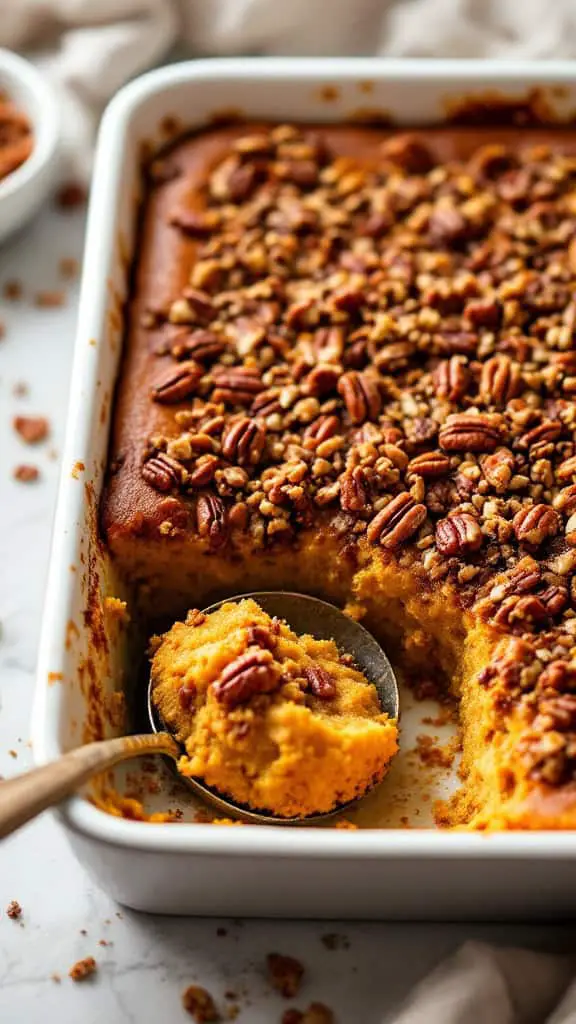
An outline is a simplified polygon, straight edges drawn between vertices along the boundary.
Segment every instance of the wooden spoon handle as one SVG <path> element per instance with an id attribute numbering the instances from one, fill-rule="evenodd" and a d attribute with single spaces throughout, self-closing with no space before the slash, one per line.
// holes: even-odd
<path id="1" fill-rule="evenodd" d="M 107 769 L 119 762 L 141 754 L 152 754 L 163 753 L 175 758 L 179 756 L 179 747 L 168 733 L 157 733 L 120 737 L 91 743 L 73 750 L 53 762 L 0 783 L 0 838 L 5 837 L 48 808 L 54 806 L 73 793 L 94 775 Z"/>

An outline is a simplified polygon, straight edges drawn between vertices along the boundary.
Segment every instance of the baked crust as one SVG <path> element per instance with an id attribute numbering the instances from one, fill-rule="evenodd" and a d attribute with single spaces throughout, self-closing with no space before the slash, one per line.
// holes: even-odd
<path id="1" fill-rule="evenodd" d="M 154 164 L 142 225 L 102 518 L 105 536 L 122 569 L 146 588 L 152 609 L 175 616 L 215 595 L 260 587 L 297 587 L 343 603 L 354 599 L 372 627 L 391 643 L 403 634 L 401 658 L 416 667 L 438 660 L 461 695 L 466 783 L 447 815 L 476 827 L 573 827 L 576 822 L 576 662 L 575 658 L 576 474 L 575 418 L 576 145 L 570 132 L 511 129 L 432 129 L 410 136 L 364 128 L 234 125 L 185 140 Z"/>

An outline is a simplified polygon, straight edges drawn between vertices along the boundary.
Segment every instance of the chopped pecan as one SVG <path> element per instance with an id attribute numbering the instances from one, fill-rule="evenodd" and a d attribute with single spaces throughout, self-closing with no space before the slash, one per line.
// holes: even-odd
<path id="1" fill-rule="evenodd" d="M 498 492 L 505 492 L 511 479 L 514 469 L 514 457 L 511 451 L 504 447 L 500 447 L 492 454 L 485 457 L 482 462 L 482 468 L 487 481 Z"/>
<path id="2" fill-rule="evenodd" d="M 338 326 L 332 326 L 317 329 L 314 336 L 314 344 L 319 362 L 325 363 L 336 364 L 341 360 L 344 350 L 344 332 L 342 327 Z"/>
<path id="3" fill-rule="evenodd" d="M 220 368 L 214 372 L 214 389 L 212 395 L 213 401 L 217 402 L 221 401 L 233 405 L 251 405 L 256 395 L 265 390 L 258 369 L 241 366 L 233 366 L 229 368 Z"/>
<path id="4" fill-rule="evenodd" d="M 221 498 L 212 494 L 204 494 L 199 496 L 196 510 L 198 531 L 201 537 L 207 539 L 212 549 L 218 549 L 224 545 L 228 536 L 227 510 Z"/>
<path id="5" fill-rule="evenodd" d="M 407 133 L 393 136 L 382 145 L 381 151 L 384 158 L 397 165 L 408 174 L 427 174 L 435 164 L 433 153 L 423 140 L 414 134 Z"/>
<path id="6" fill-rule="evenodd" d="M 557 479 L 563 482 L 576 478 L 576 455 L 563 461 L 557 468 L 556 473 Z"/>
<path id="7" fill-rule="evenodd" d="M 532 624 L 537 625 L 547 618 L 547 611 L 541 600 L 535 595 L 513 595 L 504 599 L 504 600 L 493 617 L 493 622 L 497 625 L 512 627 L 517 625 L 524 629 L 528 629 Z"/>
<path id="8" fill-rule="evenodd" d="M 169 223 L 178 228 L 185 234 L 194 237 L 204 237 L 209 234 L 217 228 L 220 222 L 220 213 L 216 210 L 207 210 L 179 208 L 172 213 L 169 219 Z"/>
<path id="9" fill-rule="evenodd" d="M 513 520 L 513 526 L 516 537 L 521 543 L 538 546 L 547 539 L 554 536 L 559 532 L 561 525 L 561 519 L 557 512 L 549 506 L 544 504 L 538 504 L 524 507 L 518 511 Z"/>
<path id="10" fill-rule="evenodd" d="M 173 366 L 169 367 L 155 384 L 152 389 L 152 397 L 154 401 L 164 404 L 178 404 L 196 392 L 198 386 L 204 372 L 201 366 L 193 361 L 186 361 Z"/>
<path id="11" fill-rule="evenodd" d="M 272 651 L 275 649 L 277 638 L 273 631 L 272 631 L 265 626 L 260 624 L 256 624 L 249 627 L 247 633 L 247 640 L 248 646 L 252 646 L 261 647 Z"/>
<path id="12" fill-rule="evenodd" d="M 500 439 L 499 430 L 491 421 L 482 415 L 462 414 L 457 413 L 448 416 L 439 433 L 439 441 L 441 448 L 447 451 L 489 452 L 496 448 Z"/>
<path id="13" fill-rule="evenodd" d="M 429 236 L 433 245 L 441 247 L 448 247 L 460 244 L 470 236 L 470 224 L 458 208 L 454 206 L 443 205 L 433 208 L 429 221 Z"/>
<path id="14" fill-rule="evenodd" d="M 539 682 L 540 688 L 545 691 L 550 689 L 567 692 L 572 692 L 576 691 L 576 663 L 563 660 L 556 660 L 547 665 L 540 677 Z"/>
<path id="15" fill-rule="evenodd" d="M 343 510 L 351 513 L 364 511 L 367 507 L 369 500 L 368 484 L 365 470 L 361 466 L 357 466 L 343 473 L 340 479 L 340 503 Z"/>
<path id="16" fill-rule="evenodd" d="M 323 666 L 313 663 L 304 667 L 303 671 L 307 682 L 307 689 L 316 697 L 323 700 L 335 698 L 336 692 L 336 685 L 333 677 Z"/>
<path id="17" fill-rule="evenodd" d="M 469 324 L 475 328 L 483 328 L 489 330 L 496 330 L 500 325 L 502 314 L 502 308 L 500 303 L 495 299 L 489 300 L 476 300 L 468 303 L 465 308 L 464 315 Z"/>
<path id="18" fill-rule="evenodd" d="M 230 426 L 223 436 L 222 447 L 223 455 L 227 458 L 241 466 L 255 465 L 261 460 L 266 441 L 266 430 L 258 420 L 242 417 Z"/>
<path id="19" fill-rule="evenodd" d="M 436 527 L 436 543 L 439 551 L 448 556 L 460 556 L 476 551 L 481 547 L 483 538 L 478 520 L 468 513 L 458 513 L 439 521 Z"/>
<path id="20" fill-rule="evenodd" d="M 305 393 L 318 397 L 327 395 L 336 390 L 340 374 L 339 369 L 333 365 L 325 364 L 319 364 L 307 375 L 303 382 L 303 389 Z"/>
<path id="21" fill-rule="evenodd" d="M 367 537 L 371 543 L 379 543 L 387 549 L 395 549 L 403 544 L 419 529 L 427 515 L 426 505 L 416 503 L 409 493 L 404 492 L 399 494 L 375 516 L 368 526 Z"/>
<path id="22" fill-rule="evenodd" d="M 218 457 L 212 454 L 205 454 L 198 459 L 192 469 L 189 471 L 186 483 L 188 487 L 199 488 L 207 486 L 214 478 L 216 470 L 220 463 Z"/>
<path id="23" fill-rule="evenodd" d="M 425 479 L 445 476 L 450 470 L 450 458 L 441 451 L 432 451 L 430 452 L 425 452 L 411 459 L 408 465 L 408 473 L 424 477 Z"/>
<path id="24" fill-rule="evenodd" d="M 188 286 L 183 291 L 183 295 L 193 315 L 193 319 L 201 323 L 209 322 L 214 318 L 216 311 L 214 304 L 210 295 L 200 289 Z"/>
<path id="25" fill-rule="evenodd" d="M 458 354 L 474 357 L 479 343 L 479 338 L 477 334 L 465 331 L 446 331 L 433 337 L 435 341 L 438 353 L 447 355 Z"/>
<path id="26" fill-rule="evenodd" d="M 455 355 L 448 360 L 441 361 L 436 368 L 433 375 L 433 380 L 438 397 L 456 403 L 466 392 L 470 377 L 466 357 Z"/>
<path id="27" fill-rule="evenodd" d="M 480 395 L 486 403 L 504 407 L 509 400 L 517 396 L 521 383 L 521 377 L 519 365 L 502 353 L 491 358 L 483 365 L 480 386 Z"/>
<path id="28" fill-rule="evenodd" d="M 270 953 L 267 958 L 267 966 L 271 985 L 285 998 L 294 998 L 300 989 L 304 973 L 304 967 L 299 961 L 292 957 L 274 953 Z"/>
<path id="29" fill-rule="evenodd" d="M 545 725 L 561 732 L 574 731 L 576 728 L 576 694 L 567 693 L 540 701 L 538 708 L 539 714 L 545 716 L 549 721 Z"/>
<path id="30" fill-rule="evenodd" d="M 250 410 L 251 414 L 262 418 L 266 418 L 276 413 L 283 411 L 279 401 L 280 390 L 276 388 L 271 388 L 257 394 L 252 403 Z"/>
<path id="31" fill-rule="evenodd" d="M 144 480 L 155 489 L 161 492 L 167 492 L 179 488 L 185 476 L 185 471 L 180 462 L 163 452 L 159 452 L 143 463 L 141 474 Z"/>
<path id="32" fill-rule="evenodd" d="M 268 693 L 276 689 L 280 681 L 280 670 L 270 651 L 257 647 L 249 649 L 224 668 L 219 678 L 213 685 L 214 694 L 219 701 L 230 707 L 234 707 L 247 701 L 252 697 L 258 694 Z"/>

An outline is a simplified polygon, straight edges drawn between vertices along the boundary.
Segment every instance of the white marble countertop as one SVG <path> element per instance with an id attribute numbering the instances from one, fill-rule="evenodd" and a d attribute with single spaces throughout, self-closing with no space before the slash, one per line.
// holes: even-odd
<path id="1" fill-rule="evenodd" d="M 265 954 L 274 950 L 299 957 L 306 966 L 306 981 L 296 1004 L 302 1008 L 314 1000 L 324 1001 L 335 1010 L 338 1024 L 376 1024 L 431 966 L 467 937 L 565 948 L 572 943 L 571 927 L 434 925 L 242 921 L 231 922 L 145 916 L 120 908 L 96 887 L 75 860 L 60 829 L 48 814 L 0 846 L 0 1021 L 5 1024 L 128 1022 L 189 1021 L 181 1006 L 181 990 L 195 982 L 208 987 L 222 1006 L 226 989 L 239 993 L 239 1021 L 260 1024 L 279 1022 L 285 1004 L 269 990 L 264 973 Z M 60 449 L 62 445 L 75 321 L 76 285 L 66 285 L 67 305 L 53 309 L 34 307 L 34 291 L 63 287 L 58 275 L 59 258 L 81 255 L 82 216 L 48 211 L 0 253 L 0 317 L 5 327 L 0 358 L 0 774 L 10 775 L 30 765 L 29 720 Z M 14 433 L 11 419 L 19 412 L 48 416 L 51 424 L 51 438 L 36 449 L 24 446 Z M 66 974 L 76 959 L 92 954 L 98 962 L 97 975 L 82 984 L 74 984 Z M 41 480 L 25 485 L 11 479 L 14 466 L 31 462 L 40 468 Z M 25 284 L 25 296 L 17 303 L 1 299 L 3 283 L 16 277 Z M 320 939 L 332 931 L 346 936 L 348 948 L 328 950 Z M 4 909 L 15 898 L 24 908 L 20 921 L 9 920 Z M 22 381 L 30 387 L 27 397 L 16 397 L 13 389 Z"/>

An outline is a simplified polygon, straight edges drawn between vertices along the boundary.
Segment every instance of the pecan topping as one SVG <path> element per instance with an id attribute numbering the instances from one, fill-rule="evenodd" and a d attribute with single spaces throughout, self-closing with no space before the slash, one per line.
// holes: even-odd
<path id="1" fill-rule="evenodd" d="M 440 428 L 439 441 L 441 448 L 447 451 L 459 451 L 488 452 L 495 449 L 500 439 L 499 430 L 486 417 L 467 414 L 454 414 L 447 417 L 445 424 Z"/>
<path id="2" fill-rule="evenodd" d="M 249 647 L 255 646 L 264 648 L 273 651 L 276 645 L 276 635 L 264 625 L 256 624 L 249 627 L 247 633 L 247 641 Z"/>
<path id="3" fill-rule="evenodd" d="M 426 452 L 412 458 L 408 464 L 408 473 L 420 476 L 426 479 L 445 476 L 450 471 L 450 459 L 443 452 L 437 451 Z"/>
<path id="4" fill-rule="evenodd" d="M 560 437 L 562 430 L 562 425 L 560 421 L 546 420 L 536 427 L 521 435 L 518 441 L 519 448 L 529 448 L 536 444 L 544 442 L 554 442 Z"/>
<path id="5" fill-rule="evenodd" d="M 160 452 L 145 461 L 142 467 L 141 474 L 144 480 L 151 486 L 161 492 L 167 492 L 180 487 L 185 475 L 184 467 L 176 460 L 164 453 Z"/>
<path id="6" fill-rule="evenodd" d="M 256 396 L 265 389 L 258 370 L 247 367 L 231 367 L 227 369 L 221 369 L 214 373 L 214 389 L 212 395 L 213 401 L 217 402 L 221 401 L 233 405 L 250 405 Z"/>
<path id="7" fill-rule="evenodd" d="M 448 556 L 464 555 L 478 550 L 482 544 L 482 533 L 477 519 L 466 513 L 460 513 L 439 521 L 436 527 L 436 543 L 439 551 Z"/>
<path id="8" fill-rule="evenodd" d="M 433 379 L 438 397 L 447 399 L 456 403 L 466 392 L 469 380 L 469 372 L 467 368 L 465 357 L 454 355 L 448 360 L 440 362 L 433 375 Z"/>
<path id="9" fill-rule="evenodd" d="M 218 227 L 220 216 L 217 210 L 198 210 L 181 208 L 174 212 L 170 218 L 170 224 L 178 228 L 185 234 L 194 237 L 203 237 L 209 234 Z"/>
<path id="10" fill-rule="evenodd" d="M 212 494 L 202 494 L 198 499 L 196 514 L 199 535 L 208 540 L 211 548 L 218 549 L 226 542 L 228 534 L 227 515 L 226 508 L 221 498 Z"/>
<path id="11" fill-rule="evenodd" d="M 514 457 L 511 451 L 504 447 L 500 447 L 493 454 L 486 456 L 482 463 L 482 468 L 485 476 L 490 485 L 500 492 L 506 491 L 511 479 L 514 469 Z"/>
<path id="12" fill-rule="evenodd" d="M 518 394 L 521 382 L 520 370 L 518 365 L 505 355 L 497 355 L 487 361 L 483 366 L 480 387 L 481 396 L 487 404 L 493 404 L 499 406 L 503 406 Z"/>
<path id="13" fill-rule="evenodd" d="M 261 459 L 265 444 L 266 436 L 265 428 L 256 420 L 244 417 L 231 425 L 224 435 L 222 445 L 222 451 L 226 458 L 236 462 L 241 466 L 248 465 L 256 465 Z"/>
<path id="14" fill-rule="evenodd" d="M 376 419 L 381 409 L 381 399 L 377 383 L 372 377 L 367 374 L 350 371 L 341 376 L 338 386 L 338 391 L 344 400 L 352 424 L 360 424 L 369 419 Z"/>
<path id="15" fill-rule="evenodd" d="M 214 694 L 219 701 L 230 707 L 234 707 L 247 701 L 252 697 L 258 694 L 268 693 L 276 689 L 280 681 L 280 673 L 278 664 L 274 660 L 270 651 L 257 647 L 249 649 L 243 654 L 238 657 L 223 670 L 219 678 L 213 685 Z"/>
<path id="16" fill-rule="evenodd" d="M 213 362 L 220 357 L 226 348 L 226 343 L 212 331 L 205 329 L 197 329 L 193 331 L 183 329 L 173 338 L 171 352 L 175 359 L 189 359 L 202 364 Z"/>
<path id="17" fill-rule="evenodd" d="M 203 369 L 193 361 L 187 361 L 175 366 L 170 367 L 152 389 L 152 396 L 154 401 L 164 404 L 177 404 L 194 394 L 203 375 Z"/>
<path id="18" fill-rule="evenodd" d="M 513 525 L 516 536 L 521 543 L 538 546 L 547 539 L 556 535 L 559 531 L 561 523 L 560 516 L 549 506 L 542 504 L 537 504 L 530 507 L 524 507 L 514 516 Z"/>
<path id="19" fill-rule="evenodd" d="M 307 681 L 307 689 L 316 697 L 320 699 L 332 699 L 336 694 L 336 688 L 335 681 L 331 674 L 322 666 L 318 664 L 313 663 L 305 666 L 303 671 Z"/>
<path id="20" fill-rule="evenodd" d="M 367 534 L 368 540 L 372 543 L 379 543 L 387 549 L 394 549 L 405 543 L 421 526 L 427 514 L 426 506 L 422 504 L 417 504 L 409 493 L 404 492 L 398 495 L 375 516 L 368 526 Z"/>
<path id="21" fill-rule="evenodd" d="M 349 512 L 361 512 L 365 510 L 369 501 L 366 474 L 365 470 L 361 466 L 357 466 L 343 473 L 340 482 L 340 503 L 343 510 Z"/>

